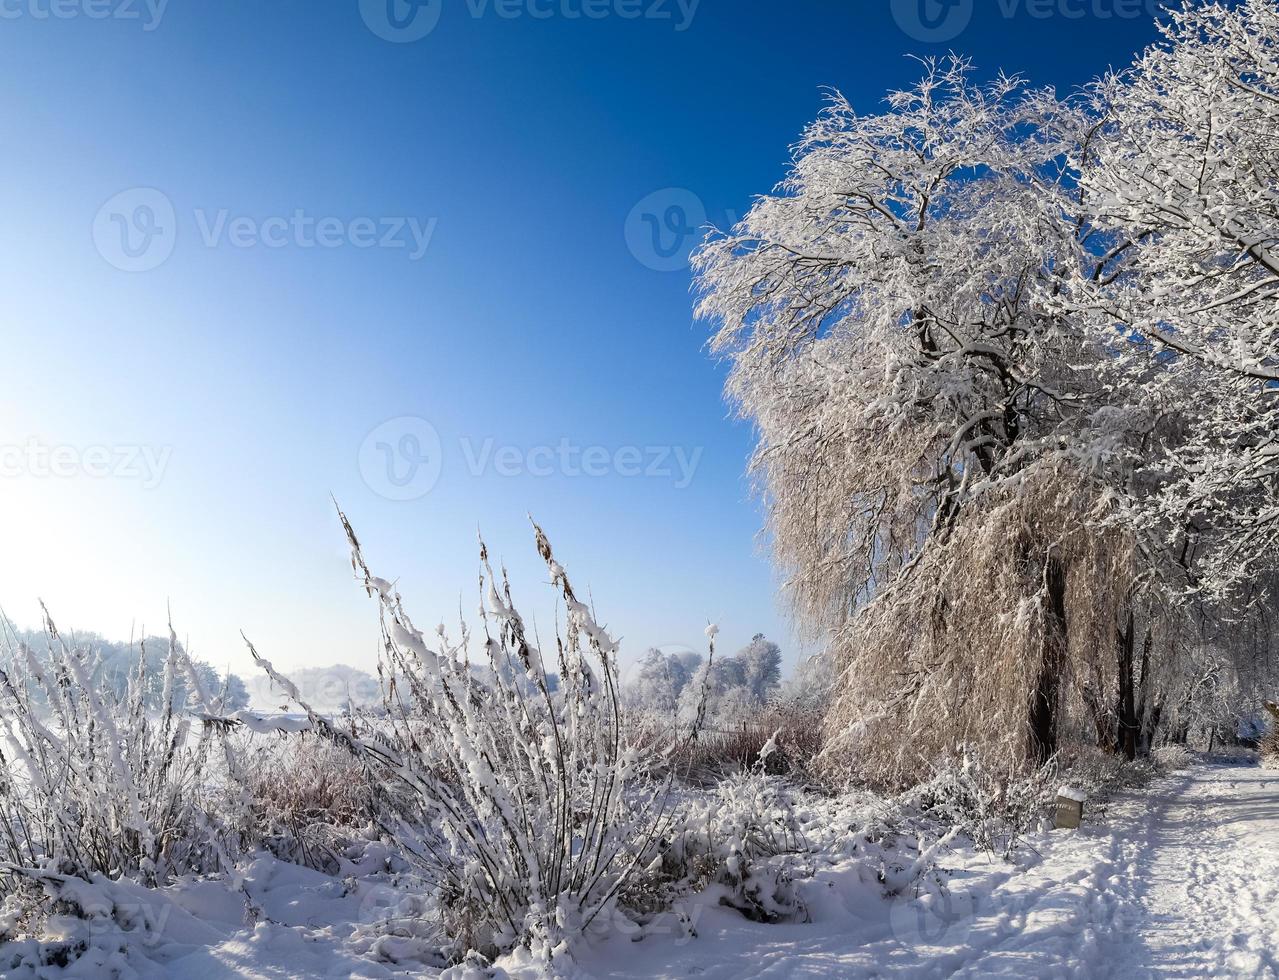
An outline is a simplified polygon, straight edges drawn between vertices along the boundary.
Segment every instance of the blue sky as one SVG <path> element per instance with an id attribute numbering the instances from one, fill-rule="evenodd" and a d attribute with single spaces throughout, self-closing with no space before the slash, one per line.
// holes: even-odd
<path id="1" fill-rule="evenodd" d="M 517 595 L 545 627 L 552 612 L 524 515 L 533 512 L 631 656 L 662 643 L 698 646 L 709 617 L 732 648 L 761 630 L 796 651 L 757 532 L 761 518 L 744 476 L 751 431 L 730 418 L 720 394 L 724 370 L 705 355 L 706 326 L 692 322 L 684 228 L 702 218 L 721 225 L 783 177 L 789 144 L 822 107 L 822 86 L 838 87 L 867 112 L 918 73 L 906 54 L 968 53 L 986 73 L 1003 67 L 1067 89 L 1128 58 L 1155 35 L 1141 0 L 904 0 L 752 2 L 745 0 L 440 0 L 417 11 L 391 0 L 416 41 L 388 26 L 386 1 L 5 0 L 0 5 L 0 80 L 7 95 L 0 158 L 4 381 L 0 396 L 0 603 L 19 624 L 34 624 L 41 596 L 63 624 L 126 638 L 137 623 L 158 631 L 171 601 L 176 626 L 201 656 L 250 673 L 237 634 L 242 627 L 279 666 L 372 665 L 377 647 L 375 609 L 353 584 L 329 493 L 346 508 L 379 575 L 398 578 L 418 622 L 432 623 L 475 608 L 476 527 L 511 568 Z"/>

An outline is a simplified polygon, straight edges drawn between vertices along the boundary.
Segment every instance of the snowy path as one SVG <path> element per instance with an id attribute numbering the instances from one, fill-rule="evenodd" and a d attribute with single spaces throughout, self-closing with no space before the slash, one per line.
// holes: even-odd
<path id="1" fill-rule="evenodd" d="M 607 942 L 578 961 L 600 978 L 697 977 L 712 980 L 795 977 L 1014 977 L 1018 978 L 1279 977 L 1279 772 L 1237 764 L 1195 766 L 1112 805 L 1108 820 L 1076 832 L 1054 832 L 1035 840 L 1043 855 L 1023 870 L 976 861 L 956 874 L 945 907 L 882 902 L 876 885 L 847 866 L 819 874 L 811 924 L 760 927 L 718 908 L 705 908 L 698 924 L 700 938 L 679 946 L 672 941 Z"/>
<path id="2" fill-rule="evenodd" d="M 1117 974 L 1131 977 L 1279 976 L 1279 771 L 1237 766 L 1212 766 L 1193 769 L 1185 778 L 1164 784 L 1149 802 L 1153 805 L 1141 835 L 1123 844 L 1124 855 L 1131 868 L 1124 883 L 1137 911 L 1130 933 L 1134 942 Z"/>

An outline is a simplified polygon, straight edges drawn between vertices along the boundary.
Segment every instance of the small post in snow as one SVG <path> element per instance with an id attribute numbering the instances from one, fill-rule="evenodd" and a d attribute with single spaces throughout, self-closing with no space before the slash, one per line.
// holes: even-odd
<path id="1" fill-rule="evenodd" d="M 1055 825 L 1056 829 L 1076 829 L 1080 827 L 1083 816 L 1083 806 L 1087 799 L 1087 795 L 1081 790 L 1067 785 L 1060 788 L 1057 795 Z"/>

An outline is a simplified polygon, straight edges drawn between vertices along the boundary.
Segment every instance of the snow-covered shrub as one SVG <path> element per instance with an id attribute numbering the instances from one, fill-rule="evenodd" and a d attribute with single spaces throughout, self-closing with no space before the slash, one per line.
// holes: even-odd
<path id="1" fill-rule="evenodd" d="M 796 882 L 807 874 L 801 860 L 808 849 L 785 781 L 764 772 L 761 764 L 747 772 L 732 774 L 720 782 L 709 797 L 697 800 L 683 816 L 662 859 L 662 871 L 691 888 L 719 887 L 721 903 L 756 921 L 775 922 L 806 917 L 806 909 Z"/>
<path id="2" fill-rule="evenodd" d="M 1279 769 L 1279 733 L 1271 733 L 1262 741 L 1260 749 L 1262 765 L 1268 768 Z"/>
<path id="3" fill-rule="evenodd" d="M 46 612 L 47 653 L 39 657 L 23 640 L 6 652 L 0 674 L 0 915 L 0 939 L 11 941 L 12 962 L 0 972 L 73 962 L 83 975 L 104 975 L 103 945 L 83 942 L 90 930 L 137 930 L 138 893 L 184 874 L 230 871 L 242 847 L 248 819 L 236 757 L 212 719 L 224 706 L 209 696 L 197 667 L 177 642 L 172 630 L 158 678 L 152 675 L 157 660 L 143 647 L 138 650 L 135 670 L 120 684 L 96 683 L 101 661 L 96 651 L 65 641 Z M 201 717 L 184 712 L 177 696 L 182 678 Z M 122 889 L 135 897 L 122 904 L 108 900 Z"/>
<path id="4" fill-rule="evenodd" d="M 229 864 L 225 848 L 234 847 L 239 810 L 235 794 L 215 794 L 218 773 L 225 775 L 235 762 L 213 729 L 183 712 L 173 693 L 181 676 L 206 717 L 221 712 L 221 705 L 209 696 L 194 665 L 171 634 L 160 678 L 151 677 L 152 663 L 145 648 L 139 649 L 136 668 L 122 688 L 93 682 L 100 661 L 95 651 L 67 643 L 45 612 L 49 655 L 39 658 L 24 641 L 8 652 L 0 676 L 0 849 L 7 866 L 0 874 L 0 893 L 16 887 L 16 879 L 48 872 L 87 879 L 93 875 L 132 876 L 147 884 L 159 884 L 183 872 L 219 870 Z M 158 685 L 161 691 L 158 712 L 147 711 L 146 693 Z"/>
<path id="5" fill-rule="evenodd" d="M 670 778 L 652 778 L 659 756 L 639 751 L 624 729 L 617 668 L 617 645 L 579 598 L 541 529 L 535 527 L 535 542 L 565 615 L 555 638 L 556 686 L 514 603 L 505 573 L 495 575 L 482 542 L 481 666 L 469 660 L 470 631 L 464 623 L 459 642 L 453 643 L 442 625 L 431 640 L 413 624 L 393 583 L 370 573 L 355 534 L 342 514 L 359 583 L 378 604 L 382 629 L 383 716 L 364 732 L 316 713 L 292 684 L 249 647 L 273 682 L 306 712 L 307 718 L 262 718 L 243 711 L 227 721 L 259 731 L 316 731 L 352 755 L 386 791 L 378 821 L 383 834 L 412 862 L 435 901 L 435 941 L 442 956 L 457 961 L 473 950 L 487 956 L 522 946 L 545 963 L 567 953 L 569 943 L 599 918 L 617 914 L 618 895 L 637 870 L 651 863 L 671 823 Z"/>
<path id="6" fill-rule="evenodd" d="M 964 835 L 977 847 L 1005 858 L 1010 857 L 1027 833 L 1038 830 L 1049 809 L 1058 779 L 1056 759 L 1029 775 L 1009 775 L 1007 771 L 992 767 L 975 751 L 964 749 L 955 757 L 935 766 L 932 777 L 906 793 L 902 802 L 918 807 L 921 813 Z"/>

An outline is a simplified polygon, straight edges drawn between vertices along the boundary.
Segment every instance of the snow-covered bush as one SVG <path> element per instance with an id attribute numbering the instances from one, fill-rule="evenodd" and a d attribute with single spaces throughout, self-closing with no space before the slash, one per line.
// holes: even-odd
<path id="1" fill-rule="evenodd" d="M 358 581 L 378 604 L 382 630 L 383 716 L 364 731 L 317 714 L 294 686 L 249 647 L 276 685 L 307 712 L 307 718 L 262 718 L 243 711 L 228 721 L 259 731 L 316 731 L 352 755 L 386 791 L 378 821 L 383 834 L 410 860 L 434 898 L 436 947 L 444 958 L 457 961 L 473 950 L 487 956 L 521 946 L 545 963 L 567 955 L 569 943 L 599 918 L 618 914 L 618 898 L 630 877 L 653 861 L 671 824 L 670 777 L 653 778 L 659 755 L 642 752 L 629 739 L 623 722 L 616 644 L 575 591 L 541 529 L 535 527 L 535 541 L 565 615 L 555 638 L 556 686 L 513 601 L 505 573 L 495 575 L 482 542 L 481 670 L 468 657 L 471 632 L 464 623 L 456 644 L 441 625 L 431 640 L 414 625 L 393 583 L 371 574 L 354 532 L 342 514 Z"/>
<path id="2" fill-rule="evenodd" d="M 804 846 L 784 782 L 757 771 L 727 778 L 718 786 L 705 831 L 710 853 L 723 861 L 715 881 L 732 889 L 726 901 L 750 918 L 771 922 L 806 914 L 801 897 L 795 887 L 797 868 L 793 855 L 802 853 Z"/>
<path id="3" fill-rule="evenodd" d="M 986 763 L 978 752 L 965 749 L 934 768 L 932 777 L 906 793 L 902 801 L 909 806 L 917 806 L 922 813 L 963 834 L 977 847 L 1005 858 L 1011 856 L 1026 834 L 1038 830 L 1051 804 L 1059 774 L 1055 760 L 1026 776 L 1013 776 Z"/>
<path id="4" fill-rule="evenodd" d="M 1177 744 L 1168 744 L 1154 749 L 1151 753 L 1151 761 L 1157 766 L 1164 770 L 1173 771 L 1184 768 L 1192 763 L 1194 756 L 1185 746 Z"/>
<path id="5" fill-rule="evenodd" d="M 701 890 L 709 887 L 719 889 L 719 903 L 733 908 L 755 921 L 772 922 L 802 918 L 807 914 L 797 881 L 809 873 L 801 862 L 808 847 L 792 804 L 790 787 L 783 779 L 765 774 L 762 764 L 723 779 L 707 797 L 697 797 L 688 811 L 683 814 L 662 857 L 661 871 L 685 887 Z M 765 747 L 765 758 L 772 747 Z"/>
<path id="6" fill-rule="evenodd" d="M 147 650 L 139 649 L 136 669 L 122 689 L 92 682 L 99 664 L 95 651 L 67 643 L 46 613 L 48 656 L 39 658 L 25 642 L 18 642 L 0 673 L 0 853 L 9 864 L 0 876 L 0 889 L 12 888 L 16 877 L 50 873 L 88 878 L 95 874 L 136 877 L 146 884 L 160 884 L 183 872 L 220 870 L 229 864 L 224 847 L 233 847 L 238 810 L 235 793 L 217 793 L 218 774 L 226 775 L 234 761 L 214 730 L 182 712 L 174 693 L 181 675 L 208 717 L 221 712 L 221 705 L 207 693 L 194 665 L 172 633 L 159 680 L 151 676 Z M 158 713 L 147 711 L 146 692 L 158 684 L 161 690 Z"/>
<path id="7" fill-rule="evenodd" d="M 1260 746 L 1262 764 L 1268 768 L 1279 769 L 1279 733 L 1273 732 L 1265 737 Z"/>
<path id="8" fill-rule="evenodd" d="M 66 641 L 46 613 L 46 648 L 40 656 L 22 639 L 6 652 L 0 679 L 0 940 L 16 940 L 16 963 L 77 962 L 77 969 L 92 971 L 102 943 L 89 947 L 80 939 L 92 929 L 137 929 L 137 893 L 188 873 L 231 872 L 242 847 L 249 820 L 237 757 L 212 718 L 224 711 L 222 701 L 209 695 L 200 672 L 171 632 L 159 677 L 153 676 L 157 660 L 142 644 L 132 673 L 120 683 L 98 684 L 102 662 L 97 651 Z M 186 713 L 177 698 L 183 680 L 198 715 Z M 109 898 L 133 889 L 133 900 L 120 905 Z"/>

